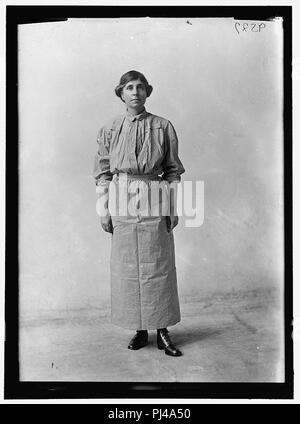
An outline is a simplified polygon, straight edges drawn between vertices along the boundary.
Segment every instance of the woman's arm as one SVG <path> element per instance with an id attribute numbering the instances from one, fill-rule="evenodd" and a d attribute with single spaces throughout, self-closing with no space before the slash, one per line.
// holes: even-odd
<path id="1" fill-rule="evenodd" d="M 179 157 L 178 148 L 178 140 L 176 132 L 172 124 L 168 121 L 167 125 L 164 131 L 165 154 L 164 159 L 162 163 L 163 171 L 164 171 L 163 175 L 163 179 L 169 182 L 178 181 L 179 183 L 181 179 L 181 175 L 185 172 L 183 165 Z"/>
<path id="2" fill-rule="evenodd" d="M 169 232 L 171 231 L 177 226 L 179 218 L 178 218 L 176 205 L 177 195 L 177 182 L 172 182 L 172 184 L 170 184 L 169 191 L 170 212 L 170 214 L 167 218 L 167 229 Z"/>
<path id="3" fill-rule="evenodd" d="M 112 222 L 108 207 L 109 197 L 109 184 L 113 177 L 110 171 L 109 142 L 105 128 L 103 127 L 99 132 L 97 137 L 98 149 L 97 153 L 95 157 L 94 170 L 93 174 L 96 181 L 97 204 L 96 208 L 97 212 L 100 216 L 101 221 L 101 225 L 104 231 L 108 232 L 113 233 L 113 229 Z"/>
<path id="4" fill-rule="evenodd" d="M 112 221 L 108 206 L 109 200 L 109 187 L 105 186 L 97 185 L 96 190 L 98 196 L 96 210 L 100 217 L 101 225 L 104 231 L 111 233 L 113 233 L 113 228 Z"/>
<path id="5" fill-rule="evenodd" d="M 181 174 L 185 172 L 184 168 L 178 154 L 178 141 L 176 133 L 174 127 L 169 121 L 165 132 L 166 154 L 162 165 L 164 170 L 163 179 L 169 183 L 169 198 L 170 214 L 167 218 L 167 228 L 169 232 L 175 228 L 178 223 L 178 218 L 176 205 L 177 201 L 177 185 L 181 180 Z"/>

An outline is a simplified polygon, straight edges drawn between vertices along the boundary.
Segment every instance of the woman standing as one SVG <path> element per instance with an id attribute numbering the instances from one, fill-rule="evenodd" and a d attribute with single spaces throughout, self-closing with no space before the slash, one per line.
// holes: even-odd
<path id="1" fill-rule="evenodd" d="M 174 128 L 168 120 L 149 113 L 144 106 L 147 98 L 152 94 L 152 87 L 142 73 L 135 71 L 129 71 L 121 77 L 119 85 L 115 88 L 115 94 L 125 103 L 126 111 L 124 115 L 114 118 L 98 132 L 98 149 L 95 160 L 94 173 L 98 194 L 111 203 L 111 184 L 115 183 L 119 195 L 126 192 L 126 213 L 120 213 L 120 200 L 117 201 L 118 212 L 113 214 L 107 210 L 101 215 L 101 226 L 106 231 L 112 233 L 112 243 L 110 264 L 111 276 L 111 322 L 124 328 L 137 330 L 130 342 L 128 348 L 134 350 L 140 349 L 148 344 L 148 330 L 157 330 L 157 346 L 171 356 L 182 356 L 181 351 L 175 347 L 170 338 L 167 327 L 180 322 L 180 313 L 175 262 L 174 242 L 172 230 L 178 223 L 175 207 L 176 183 L 180 181 L 180 176 L 185 170 L 178 156 L 178 141 Z M 168 215 L 162 213 L 164 195 L 159 196 L 159 212 L 153 213 L 152 199 L 158 188 L 168 194 Z M 136 191 L 137 197 L 132 198 L 132 193 Z"/>

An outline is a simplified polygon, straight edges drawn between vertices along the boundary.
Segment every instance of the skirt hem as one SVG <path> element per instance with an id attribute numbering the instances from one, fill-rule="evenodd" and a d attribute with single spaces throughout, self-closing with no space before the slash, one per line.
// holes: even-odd
<path id="1" fill-rule="evenodd" d="M 178 323 L 182 320 L 180 319 L 176 320 L 167 324 L 165 324 L 154 326 L 141 327 L 137 328 L 136 326 L 124 326 L 124 325 L 112 322 L 111 323 L 116 326 L 120 328 L 131 330 L 156 330 L 160 328 L 164 328 L 176 325 Z"/>

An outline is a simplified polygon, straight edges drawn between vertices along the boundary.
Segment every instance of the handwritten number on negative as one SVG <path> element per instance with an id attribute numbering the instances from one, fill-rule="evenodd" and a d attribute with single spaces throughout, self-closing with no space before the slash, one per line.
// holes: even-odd
<path id="1" fill-rule="evenodd" d="M 235 28 L 237 33 L 240 34 L 243 32 L 256 32 L 260 33 L 265 27 L 266 29 L 266 24 L 264 23 L 256 24 L 258 23 L 251 23 L 243 22 L 245 23 L 236 22 L 235 24 Z"/>

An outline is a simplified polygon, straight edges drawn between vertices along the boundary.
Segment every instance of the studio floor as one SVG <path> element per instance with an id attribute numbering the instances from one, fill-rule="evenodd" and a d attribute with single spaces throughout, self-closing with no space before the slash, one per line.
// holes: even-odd
<path id="1" fill-rule="evenodd" d="M 283 330 L 283 314 L 278 295 L 270 288 L 245 291 L 216 294 L 203 298 L 183 299 L 181 304 L 182 320 L 178 325 L 169 328 L 173 341 L 183 352 L 184 356 L 174 358 L 166 355 L 156 347 L 156 331 L 149 332 L 149 345 L 137 351 L 128 350 L 127 345 L 134 332 L 110 325 L 109 310 L 95 310 L 55 311 L 44 313 L 38 317 L 29 317 L 22 319 L 20 327 L 20 377 L 22 381 L 94 381 L 155 382 L 284 382 Z"/>

